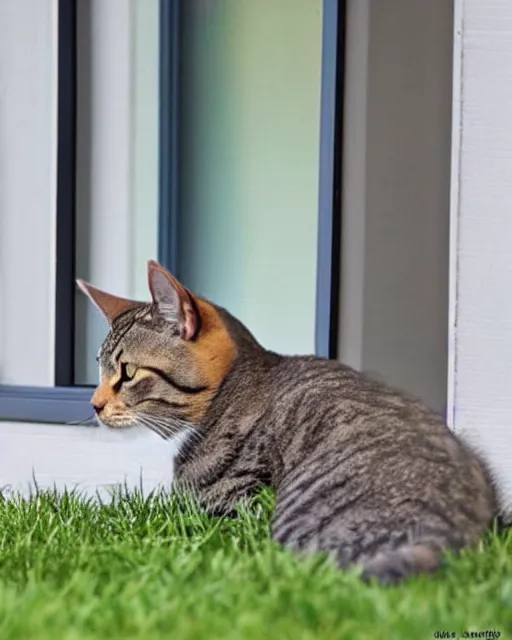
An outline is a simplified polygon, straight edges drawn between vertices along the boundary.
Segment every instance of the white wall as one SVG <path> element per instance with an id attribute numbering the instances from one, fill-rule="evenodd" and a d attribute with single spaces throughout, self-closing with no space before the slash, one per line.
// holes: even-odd
<path id="1" fill-rule="evenodd" d="M 346 98 L 344 131 L 341 306 L 339 359 L 420 397 L 435 410 L 444 411 L 446 403 L 447 363 L 448 277 L 452 53 L 452 2 L 448 0 L 348 0 L 347 19 Z"/>
<path id="2" fill-rule="evenodd" d="M 504 506 L 512 513 L 512 174 L 512 30 L 512 3 L 505 0 L 491 3 L 486 0 L 456 0 L 452 187 L 450 358 L 450 395 L 449 420 L 457 432 L 462 432 L 485 451 L 502 489 Z"/>
<path id="3" fill-rule="evenodd" d="M 0 421 L 0 490 L 5 494 L 16 492 L 27 494 L 35 476 L 39 488 L 76 488 L 86 495 L 95 495 L 97 490 L 103 494 L 116 485 L 123 484 L 130 488 L 142 488 L 146 494 L 157 486 L 169 487 L 172 479 L 174 447 L 146 429 L 132 429 L 119 433 L 102 428 L 55 425 L 8 423 Z"/>

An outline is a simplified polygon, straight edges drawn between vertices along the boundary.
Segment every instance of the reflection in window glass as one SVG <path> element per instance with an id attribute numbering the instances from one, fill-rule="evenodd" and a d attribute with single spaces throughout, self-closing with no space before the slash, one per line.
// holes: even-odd
<path id="1" fill-rule="evenodd" d="M 158 112 L 159 0 L 135 1 L 133 13 L 119 11 L 119 3 L 100 0 L 78 0 L 78 94 L 76 275 L 116 294 L 143 300 L 147 298 L 145 262 L 157 255 L 158 185 Z M 75 384 L 96 384 L 98 377 L 96 354 L 108 328 L 100 314 L 82 293 L 76 292 L 76 311 Z"/>
<path id="2" fill-rule="evenodd" d="M 179 276 L 189 288 L 225 306 L 242 320 L 265 346 L 281 352 L 314 352 L 314 337 L 318 195 L 322 22 L 322 1 L 316 0 L 189 0 L 182 3 L 180 109 L 180 209 Z"/>

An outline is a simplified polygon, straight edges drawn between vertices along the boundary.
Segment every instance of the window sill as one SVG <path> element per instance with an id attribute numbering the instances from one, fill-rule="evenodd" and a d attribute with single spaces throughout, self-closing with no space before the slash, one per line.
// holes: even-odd
<path id="1" fill-rule="evenodd" d="M 93 390 L 89 387 L 37 387 L 6 385 L 0 385 L 0 420 L 48 423 L 54 423 L 66 425 L 75 425 L 92 426 L 96 425 L 90 402 Z"/>

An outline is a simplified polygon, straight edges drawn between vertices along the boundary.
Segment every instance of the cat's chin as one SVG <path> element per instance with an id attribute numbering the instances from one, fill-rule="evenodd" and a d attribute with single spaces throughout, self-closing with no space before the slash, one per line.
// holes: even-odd
<path id="1" fill-rule="evenodd" d="M 98 424 L 102 429 L 106 429 L 110 431 L 117 430 L 127 430 L 135 428 L 137 426 L 135 422 L 130 421 L 116 420 L 108 421 L 101 420 L 98 416 L 97 420 Z"/>

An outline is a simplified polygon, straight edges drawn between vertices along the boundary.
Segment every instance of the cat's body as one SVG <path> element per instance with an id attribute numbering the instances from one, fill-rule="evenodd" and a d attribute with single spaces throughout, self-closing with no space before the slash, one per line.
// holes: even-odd
<path id="1" fill-rule="evenodd" d="M 478 541 L 498 508 L 493 482 L 482 461 L 448 429 L 444 421 L 417 401 L 336 362 L 310 357 L 283 357 L 263 349 L 241 324 L 224 310 L 190 294 L 153 262 L 150 266 L 150 286 L 153 271 L 153 305 L 127 304 L 112 314 L 112 330 L 100 357 L 104 379 L 93 399 L 98 408 L 98 393 L 105 409 L 105 388 L 122 390 L 123 377 L 116 378 L 117 363 L 126 356 L 141 373 L 127 378 L 123 412 L 100 418 L 112 427 L 143 423 L 165 436 L 186 433 L 175 463 L 175 485 L 194 491 L 202 504 L 213 513 L 230 513 L 238 500 L 250 496 L 263 485 L 276 488 L 277 504 L 272 527 L 273 537 L 285 546 L 304 551 L 326 551 L 334 554 L 340 566 L 363 565 L 365 577 L 390 583 L 411 574 L 436 570 L 445 550 L 457 551 Z M 97 291 L 88 286 L 87 292 L 107 315 L 104 300 L 98 302 Z M 164 275 L 178 294 L 174 298 L 160 279 Z M 174 354 L 172 367 L 166 360 L 165 348 Z M 188 309 L 174 307 L 192 302 Z"/>

